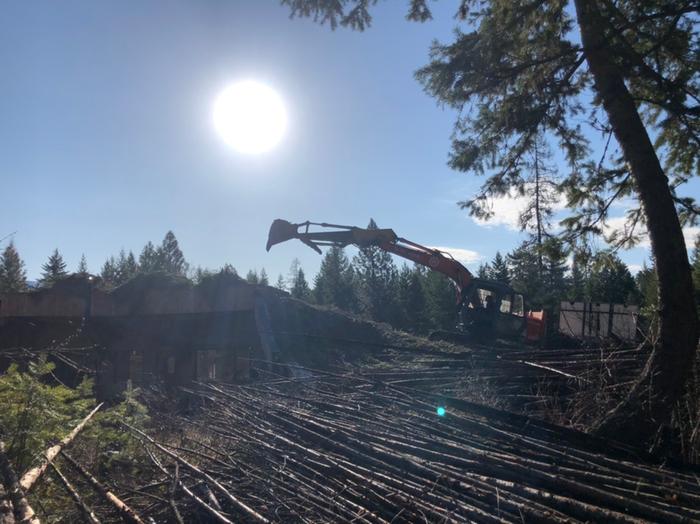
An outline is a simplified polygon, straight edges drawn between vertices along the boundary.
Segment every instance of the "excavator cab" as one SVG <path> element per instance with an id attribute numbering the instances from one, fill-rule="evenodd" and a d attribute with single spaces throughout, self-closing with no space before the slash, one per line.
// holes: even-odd
<path id="1" fill-rule="evenodd" d="M 475 278 L 464 293 L 459 315 L 460 329 L 483 338 L 508 338 L 519 337 L 526 329 L 527 321 L 524 298 L 522 294 L 515 291 L 508 285 L 500 282 Z"/>

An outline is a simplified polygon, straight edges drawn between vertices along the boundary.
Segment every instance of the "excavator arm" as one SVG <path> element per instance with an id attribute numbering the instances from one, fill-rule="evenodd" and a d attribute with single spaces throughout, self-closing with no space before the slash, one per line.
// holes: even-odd
<path id="1" fill-rule="evenodd" d="M 469 270 L 447 253 L 415 243 L 400 237 L 391 229 L 365 229 L 356 227 L 325 223 L 306 222 L 294 224 L 282 219 L 276 219 L 271 226 L 266 247 L 268 252 L 273 245 L 292 239 L 298 239 L 321 254 L 320 246 L 333 246 L 344 247 L 350 245 L 354 245 L 360 248 L 371 246 L 375 246 L 381 249 L 429 268 L 445 275 L 453 281 L 458 291 L 458 301 L 461 302 L 465 292 L 474 278 Z M 310 231 L 310 226 L 336 229 L 333 231 Z"/>

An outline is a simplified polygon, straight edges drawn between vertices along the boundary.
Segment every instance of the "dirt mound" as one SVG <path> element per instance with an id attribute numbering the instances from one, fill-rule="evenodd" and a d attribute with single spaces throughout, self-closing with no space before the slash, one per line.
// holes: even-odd
<path id="1" fill-rule="evenodd" d="M 283 361 L 293 362 L 319 368 L 333 367 L 346 362 L 352 362 L 371 357 L 387 349 L 394 348 L 421 351 L 465 351 L 464 347 L 458 349 L 454 346 L 445 342 L 433 341 L 396 330 L 386 324 L 371 321 L 332 307 L 317 306 L 286 296 L 282 296 L 267 303 L 270 319 L 270 328 L 280 352 L 280 356 Z"/>

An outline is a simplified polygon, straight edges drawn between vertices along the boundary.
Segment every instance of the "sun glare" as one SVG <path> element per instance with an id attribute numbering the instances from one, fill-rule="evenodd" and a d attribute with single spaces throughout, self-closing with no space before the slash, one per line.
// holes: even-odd
<path id="1" fill-rule="evenodd" d="M 222 91 L 217 97 L 213 107 L 213 119 L 215 128 L 225 143 L 237 151 L 246 154 L 259 154 L 270 150 L 276 146 L 284 136 L 287 126 L 287 113 L 280 96 L 270 87 L 255 81 L 242 81 L 231 85 Z"/>

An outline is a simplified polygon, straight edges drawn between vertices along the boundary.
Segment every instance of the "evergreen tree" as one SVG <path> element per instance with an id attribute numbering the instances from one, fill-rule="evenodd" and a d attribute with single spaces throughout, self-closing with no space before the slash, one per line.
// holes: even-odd
<path id="1" fill-rule="evenodd" d="M 39 282 L 42 287 L 49 287 L 59 280 L 67 276 L 66 264 L 62 256 L 56 248 L 53 253 L 49 257 L 48 261 L 42 265 L 42 275 Z"/>
<path id="2" fill-rule="evenodd" d="M 290 292 L 298 275 L 298 272 L 301 267 L 300 259 L 294 258 L 291 263 L 289 269 L 287 281 Z"/>
<path id="3" fill-rule="evenodd" d="M 299 267 L 296 274 L 295 278 L 293 279 L 291 288 L 290 292 L 292 297 L 302 300 L 309 301 L 311 298 L 311 290 L 305 278 L 303 269 Z"/>
<path id="4" fill-rule="evenodd" d="M 367 246 L 360 249 L 353 261 L 354 270 L 358 280 L 358 287 L 361 310 L 371 319 L 382 322 L 396 323 L 399 315 L 396 290 L 397 270 L 390 254 L 376 246 Z M 372 218 L 368 225 L 367 229 L 378 229 L 377 225 Z"/>
<path id="5" fill-rule="evenodd" d="M 695 240 L 693 252 L 691 257 L 692 273 L 695 295 L 696 302 L 696 306 L 700 313 L 700 235 L 698 235 Z"/>
<path id="6" fill-rule="evenodd" d="M 548 302 L 544 285 L 543 271 L 540 265 L 540 255 L 537 249 L 533 247 L 532 243 L 525 241 L 517 248 L 506 256 L 510 267 L 511 285 L 515 290 L 525 295 L 530 307 L 537 309 L 543 308 L 546 302 Z"/>
<path id="7" fill-rule="evenodd" d="M 136 275 L 139 271 L 138 263 L 137 262 L 134 253 L 130 250 L 126 260 L 125 267 L 125 271 L 129 276 L 131 278 Z"/>
<path id="8" fill-rule="evenodd" d="M 100 275 L 102 282 L 102 286 L 106 289 L 110 289 L 119 285 L 119 280 L 117 268 L 117 262 L 114 257 L 115 256 L 111 256 L 106 260 L 101 269 Z"/>
<path id="9" fill-rule="evenodd" d="M 118 286 L 126 282 L 135 276 L 140 271 L 134 255 L 130 250 L 128 256 L 123 248 L 121 249 L 117 259 L 111 258 L 111 265 L 113 268 L 112 285 Z"/>
<path id="10" fill-rule="evenodd" d="M 83 255 L 82 253 L 81 257 L 76 273 L 84 276 L 89 274 L 86 258 L 84 253 Z"/>
<path id="11" fill-rule="evenodd" d="M 567 294 L 567 300 L 572 301 L 581 301 L 585 299 L 585 276 L 583 271 L 581 268 L 581 262 L 574 256 L 571 269 Z"/>
<path id="12" fill-rule="evenodd" d="M 639 304 L 641 299 L 636 283 L 627 266 L 617 255 L 605 253 L 599 253 L 594 261 L 592 274 L 587 284 L 588 294 L 591 300 L 595 302 L 625 304 Z"/>
<path id="13" fill-rule="evenodd" d="M 164 270 L 162 253 L 160 249 L 156 249 L 152 242 L 150 240 L 144 247 L 139 257 L 138 265 L 141 273 L 149 273 Z"/>
<path id="14" fill-rule="evenodd" d="M 229 275 L 238 276 L 237 270 L 236 270 L 234 266 L 228 263 L 227 263 L 223 265 L 219 272 L 221 274 L 225 274 Z"/>
<path id="15" fill-rule="evenodd" d="M 260 273 L 259 282 L 260 285 L 269 286 L 269 281 L 268 276 L 265 269 L 263 268 L 262 268 Z"/>
<path id="16" fill-rule="evenodd" d="M 321 263 L 320 269 L 315 279 L 314 294 L 315 301 L 319 304 L 332 305 L 347 311 L 357 311 L 357 305 L 354 272 L 346 255 L 343 248 L 333 246 L 326 253 Z"/>
<path id="17" fill-rule="evenodd" d="M 430 328 L 432 324 L 429 311 L 424 282 L 426 278 L 425 273 L 417 266 L 411 269 L 405 263 L 400 270 L 398 279 L 399 285 L 399 300 L 402 312 L 401 327 L 410 332 L 421 334 L 425 334 Z"/>
<path id="18" fill-rule="evenodd" d="M 168 231 L 163 239 L 161 247 L 163 270 L 169 273 L 176 275 L 185 276 L 188 269 L 188 265 L 180 248 L 177 239 L 172 231 Z"/>
<path id="19" fill-rule="evenodd" d="M 198 284 L 208 277 L 212 276 L 214 274 L 211 270 L 197 266 L 194 271 L 193 278 L 194 284 Z"/>
<path id="20" fill-rule="evenodd" d="M 491 263 L 491 268 L 489 278 L 493 280 L 507 284 L 511 283 L 510 282 L 510 275 L 506 261 L 498 251 Z"/>
<path id="21" fill-rule="evenodd" d="M 456 325 L 457 309 L 457 300 L 455 287 L 450 279 L 435 271 L 428 271 L 425 277 L 424 285 L 425 289 L 427 306 L 431 325 L 436 328 L 441 329 L 450 330 L 454 329 Z"/>
<path id="22" fill-rule="evenodd" d="M 6 247 L 0 256 L 0 292 L 22 292 L 27 290 L 26 273 L 24 267 L 24 263 L 20 257 L 12 241 Z"/>
<path id="23" fill-rule="evenodd" d="M 248 271 L 248 272 L 245 279 L 248 283 L 256 285 L 260 283 L 260 280 L 257 271 L 253 269 L 252 269 Z"/>
<path id="24" fill-rule="evenodd" d="M 542 268 L 540 273 L 542 280 L 543 287 L 541 295 L 542 307 L 549 313 L 547 317 L 547 331 L 555 332 L 558 325 L 559 310 L 561 302 L 567 299 L 568 292 L 566 275 L 567 267 L 567 253 L 561 241 L 553 237 L 545 239 L 540 245 L 535 244 L 536 251 L 539 257 L 538 263 Z"/>
<path id="25" fill-rule="evenodd" d="M 635 277 L 635 282 L 640 293 L 641 302 L 640 303 L 640 312 L 646 332 L 653 340 L 658 336 L 658 309 L 659 305 L 658 280 L 654 267 L 648 268 L 645 262 L 642 268 Z"/>
<path id="26" fill-rule="evenodd" d="M 486 280 L 491 278 L 491 268 L 489 264 L 487 263 L 481 263 L 478 268 L 477 273 L 477 277 L 481 279 L 485 279 Z"/>
<path id="27" fill-rule="evenodd" d="M 287 291 L 287 288 L 286 283 L 284 277 L 280 273 L 274 287 L 282 291 Z"/>
<path id="28" fill-rule="evenodd" d="M 566 280 L 565 276 L 567 269 L 567 253 L 562 242 L 555 238 L 549 238 L 540 245 L 538 249 L 541 253 L 541 258 L 544 269 L 543 280 L 549 294 L 556 297 L 556 304 L 566 296 Z"/>
<path id="29" fill-rule="evenodd" d="M 555 321 L 559 305 L 562 301 L 567 300 L 569 296 L 566 275 L 566 262 L 567 254 L 561 242 L 554 238 L 546 238 L 540 246 L 534 241 L 525 241 L 511 253 L 507 257 L 510 268 L 511 284 L 514 289 L 524 295 L 531 309 L 544 309 L 548 311 L 550 320 Z"/>

